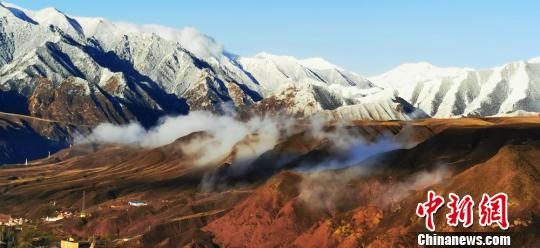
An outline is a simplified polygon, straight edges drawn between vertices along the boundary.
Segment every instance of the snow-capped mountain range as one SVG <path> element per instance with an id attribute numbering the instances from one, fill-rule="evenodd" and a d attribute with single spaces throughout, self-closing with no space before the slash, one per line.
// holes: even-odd
<path id="1" fill-rule="evenodd" d="M 300 59 L 263 53 L 250 57 L 238 56 L 224 50 L 220 43 L 192 28 L 175 29 L 154 25 L 140 26 L 128 23 L 112 22 L 106 19 L 70 16 L 53 8 L 32 11 L 7 3 L 0 3 L 0 111 L 24 114 L 77 124 L 94 125 L 104 121 L 124 123 L 134 120 L 150 125 L 164 114 L 182 114 L 192 110 L 220 111 L 222 103 L 232 103 L 239 109 L 255 109 L 265 111 L 283 111 L 296 116 L 324 113 L 334 118 L 361 119 L 408 119 L 430 115 L 438 117 L 450 117 L 466 115 L 479 115 L 484 116 L 539 112 L 540 66 L 539 59 L 513 63 L 489 70 L 479 70 L 452 68 L 445 69 L 422 63 L 403 65 L 385 74 L 368 79 L 318 58 Z"/>
<path id="2" fill-rule="evenodd" d="M 408 64 L 404 64 L 388 72 L 369 79 L 384 87 L 396 89 L 401 97 L 407 100 L 412 104 L 434 117 L 443 118 L 465 116 L 494 116 L 517 115 L 537 115 L 540 110 L 540 57 L 529 60 L 509 63 L 495 68 L 476 70 L 468 68 L 440 68 L 424 62 Z"/>

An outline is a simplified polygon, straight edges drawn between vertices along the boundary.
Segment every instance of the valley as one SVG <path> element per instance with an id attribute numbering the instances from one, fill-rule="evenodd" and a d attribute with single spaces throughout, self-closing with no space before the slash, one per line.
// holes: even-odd
<path id="1" fill-rule="evenodd" d="M 414 213 L 415 205 L 424 198 L 428 188 L 443 194 L 454 192 L 479 197 L 482 193 L 507 192 L 509 196 L 509 210 L 513 238 L 522 244 L 537 244 L 538 217 L 540 210 L 537 206 L 539 191 L 540 126 L 538 117 L 515 117 L 511 118 L 469 118 L 449 120 L 428 119 L 415 121 L 358 121 L 343 128 L 368 144 L 386 135 L 401 145 L 399 149 L 374 154 L 343 168 L 331 168 L 325 161 L 338 158 L 343 150 L 326 138 L 312 136 L 300 125 L 293 134 L 285 136 L 272 148 L 259 156 L 238 174 L 239 163 L 229 157 L 205 166 L 194 165 L 195 157 L 184 149 L 185 144 L 204 137 L 204 133 L 191 133 L 169 144 L 153 148 L 106 144 L 82 144 L 60 151 L 49 158 L 33 161 L 27 165 L 0 167 L 0 213 L 29 220 L 40 229 L 57 238 L 75 237 L 83 239 L 93 236 L 119 246 L 167 247 L 185 245 L 212 247 L 216 245 L 232 247 L 257 245 L 263 247 L 287 246 L 312 247 L 313 242 L 327 246 L 354 247 L 360 246 L 381 247 L 416 244 L 414 233 L 423 230 L 423 223 Z M 435 215 L 442 231 L 460 231 L 446 225 L 443 213 Z M 72 216 L 52 222 L 42 220 L 68 211 Z M 79 219 L 84 191 L 87 219 Z M 476 225 L 466 231 L 497 231 Z M 323 132 L 334 133 L 336 127 L 328 123 Z M 137 207 L 130 205 L 130 201 L 142 201 L 146 205 Z M 285 157 L 293 157 L 282 164 L 275 165 Z"/>
<path id="2" fill-rule="evenodd" d="M 512 246 L 540 248 L 540 57 L 525 57 L 518 61 L 484 59 L 501 64 L 488 68 L 439 67 L 427 62 L 404 63 L 384 73 L 367 77 L 318 57 L 303 58 L 260 52 L 252 56 L 235 54 L 212 37 L 191 27 L 180 28 L 116 21 L 123 13 L 115 11 L 113 18 L 75 16 L 52 7 L 33 10 L 0 1 L 0 247 L 71 247 L 76 244 L 104 247 L 418 247 L 417 234 L 426 232 L 427 209 L 419 208 L 431 191 L 445 198 L 453 193 L 475 199 L 472 226 L 450 225 L 444 211 L 434 212 L 435 233 L 444 234 L 496 234 L 512 236 Z M 354 45 L 343 60 L 370 68 L 387 60 L 401 63 L 407 58 L 397 50 L 386 56 L 361 57 L 386 53 L 387 48 L 374 52 L 352 42 L 359 30 L 347 30 L 343 47 Z M 501 192 L 508 194 L 508 229 L 477 221 L 485 194 L 494 195 Z M 330 33 L 319 35 L 302 46 L 327 41 L 336 27 Z M 442 61 L 471 52 L 448 50 Z M 416 60 L 430 45 L 419 42 L 420 50 L 411 49 Z M 303 55 L 328 54 L 333 51 L 313 50 Z M 231 33 L 245 31 L 235 25 Z M 264 39 L 284 39 L 271 34 Z M 231 12 L 228 17 L 245 17 Z M 198 18 L 214 18 L 206 13 Z M 330 44 L 339 49 L 342 44 Z"/>

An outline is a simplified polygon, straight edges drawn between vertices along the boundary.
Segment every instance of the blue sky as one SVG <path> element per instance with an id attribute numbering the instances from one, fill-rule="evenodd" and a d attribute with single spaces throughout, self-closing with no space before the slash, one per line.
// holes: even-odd
<path id="1" fill-rule="evenodd" d="M 159 24 L 178 28 L 191 26 L 213 37 L 223 44 L 228 51 L 242 55 L 253 55 L 262 51 L 283 55 L 292 55 L 299 58 L 312 57 L 322 57 L 342 67 L 369 76 L 384 72 L 404 62 L 427 61 L 436 65 L 481 68 L 496 66 L 507 62 L 540 56 L 540 1 L 467 0 L 381 1 L 249 1 L 245 0 L 223 1 L 200 0 L 196 1 L 172 1 L 160 0 L 144 1 L 108 0 L 77 1 L 71 0 L 11 0 L 10 2 L 29 9 L 38 9 L 49 6 L 53 6 L 71 15 L 84 16 L 101 16 L 116 21 L 126 21 L 141 24 Z"/>

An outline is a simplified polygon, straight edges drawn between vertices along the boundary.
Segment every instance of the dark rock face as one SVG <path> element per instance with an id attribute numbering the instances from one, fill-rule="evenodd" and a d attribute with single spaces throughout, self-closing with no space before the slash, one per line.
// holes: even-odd
<path id="1" fill-rule="evenodd" d="M 61 149 L 68 147 L 74 135 L 90 131 L 90 126 L 78 126 L 62 122 L 54 122 L 42 119 L 4 113 L 0 113 L 0 165 L 5 164 L 24 163 L 27 158 L 28 161 L 49 156 L 48 155 L 50 151 L 51 155 Z"/>
<path id="2" fill-rule="evenodd" d="M 26 97 L 13 90 L 9 90 L 3 91 L 0 86 L 0 112 L 17 113 L 21 114 L 26 115 L 30 114 L 28 108 L 28 102 Z"/>
<path id="3" fill-rule="evenodd" d="M 75 78 L 68 78 L 56 88 L 52 88 L 52 83 L 46 79 L 42 79 L 33 94 L 29 99 L 29 110 L 32 116 L 75 124 L 96 125 L 102 122 L 121 123 L 127 123 L 129 119 L 133 119 L 133 115 L 124 107 L 120 106 L 114 99 L 110 99 L 98 90 L 87 85 L 80 85 L 74 84 Z M 87 95 L 86 89 L 91 91 Z"/>

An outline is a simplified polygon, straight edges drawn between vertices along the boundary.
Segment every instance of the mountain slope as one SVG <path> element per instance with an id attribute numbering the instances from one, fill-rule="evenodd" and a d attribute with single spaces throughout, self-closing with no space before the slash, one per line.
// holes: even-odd
<path id="1" fill-rule="evenodd" d="M 225 52 L 222 46 L 210 37 L 190 28 L 178 30 L 154 25 L 139 26 L 127 23 L 115 23 L 102 18 L 73 17 L 53 8 L 33 11 L 5 3 L 0 6 L 0 34 L 2 38 L 0 60 L 0 96 L 27 100 L 27 110 L 22 107 L 5 107 L 4 111 L 50 118 L 58 118 L 75 123 L 95 125 L 100 122 L 124 123 L 136 120 L 148 126 L 153 124 L 160 116 L 170 114 L 184 114 L 191 110 L 221 111 L 221 104 L 230 102 L 237 108 L 248 108 L 263 99 L 283 95 L 283 90 L 292 87 L 299 89 L 298 94 L 305 95 L 316 102 L 297 101 L 288 109 L 282 109 L 286 113 L 298 113 L 297 109 L 312 109 L 303 112 L 309 115 L 347 105 L 361 105 L 367 102 L 367 96 L 382 92 L 381 88 L 375 86 L 368 80 L 354 73 L 342 69 L 320 58 L 299 59 L 262 53 L 252 57 L 241 57 Z M 58 93 L 69 88 L 81 88 L 79 96 L 87 100 L 71 101 L 58 100 Z M 68 110 L 51 107 L 68 104 Z M 50 82 L 45 86 L 41 83 L 46 80 Z M 400 118 L 399 114 L 392 117 Z"/>
<path id="2" fill-rule="evenodd" d="M 378 84 L 392 88 L 399 92 L 400 96 L 432 116 L 442 118 L 465 116 L 496 116 L 530 114 L 537 114 L 540 110 L 540 59 L 531 59 L 526 61 L 515 62 L 489 69 L 476 70 L 465 68 L 440 68 L 426 63 L 404 64 L 388 72 L 369 79 Z"/>
<path id="3" fill-rule="evenodd" d="M 27 160 L 31 160 L 46 157 L 69 145 L 73 137 L 78 133 L 82 133 L 90 131 L 90 126 L 80 126 L 65 122 L 52 121 L 45 119 L 6 113 L 0 112 L 0 165 L 4 164 L 23 163 Z"/>
<path id="4" fill-rule="evenodd" d="M 497 123 L 502 119 L 494 121 L 491 126 L 476 126 L 466 119 L 456 119 L 454 123 L 413 148 L 386 153 L 382 156 L 366 160 L 351 168 L 340 170 L 328 169 L 311 173 L 301 172 L 295 173 L 285 172 L 273 177 L 223 216 L 209 223 L 203 230 L 214 233 L 214 241 L 225 246 L 238 246 L 259 244 L 263 247 L 287 246 L 296 247 L 377 247 L 416 246 L 416 232 L 425 232 L 424 219 L 417 217 L 414 211 L 418 203 L 424 201 L 427 191 L 431 189 L 443 196 L 451 192 L 461 195 L 469 194 L 475 199 L 479 199 L 483 193 L 494 194 L 498 192 L 507 192 L 509 196 L 509 217 L 515 237 L 512 241 L 524 246 L 535 246 L 539 241 L 534 234 L 538 227 L 537 218 L 540 208 L 536 207 L 538 187 L 535 183 L 539 178 L 537 158 L 540 154 L 539 137 L 535 132 L 539 127 L 538 123 L 532 125 L 526 121 L 520 124 L 509 125 Z M 476 223 L 471 228 L 453 227 L 446 225 L 445 211 L 440 211 L 435 214 L 438 231 L 447 232 L 484 232 L 488 231 L 499 232 L 497 227 L 483 227 Z M 432 120 L 435 125 L 449 125 L 445 120 Z M 538 122 L 538 117 L 527 117 L 519 120 L 531 119 Z"/>
<path id="5" fill-rule="evenodd" d="M 301 60 L 288 56 L 279 56 L 266 53 L 260 53 L 252 57 L 240 57 L 238 60 L 243 69 L 250 72 L 263 88 L 265 94 L 275 92 L 281 85 L 286 84 L 303 85 L 312 84 L 344 86 L 354 86 L 355 88 L 364 89 L 374 87 L 369 81 L 354 73 L 348 72 L 320 58 L 314 58 Z"/>
<path id="6" fill-rule="evenodd" d="M 265 113 L 274 114 L 285 113 L 291 116 L 300 117 L 305 117 L 317 115 L 330 119 L 338 121 L 367 120 L 408 120 L 426 118 L 430 117 L 421 110 L 414 107 L 405 100 L 389 91 L 382 91 L 377 89 L 376 93 L 367 94 L 359 98 L 347 97 L 338 90 L 314 84 L 300 85 L 287 84 L 282 86 L 273 94 L 265 98 L 253 106 L 253 110 L 259 113 Z"/>
<path id="7" fill-rule="evenodd" d="M 136 121 L 147 127 L 153 126 L 162 116 L 187 114 L 191 110 L 206 110 L 216 112 L 228 111 L 229 105 L 243 113 L 258 114 L 286 114 L 298 117 L 320 115 L 335 120 L 407 120 L 432 117 L 535 115 L 540 111 L 540 58 L 512 63 L 491 69 L 479 70 L 455 68 L 439 68 L 427 63 L 405 64 L 385 74 L 368 79 L 343 69 L 321 58 L 298 59 L 293 57 L 261 53 L 252 57 L 238 56 L 225 51 L 222 45 L 210 37 L 191 28 L 175 29 L 154 25 L 139 25 L 115 22 L 102 18 L 74 17 L 53 8 L 33 11 L 2 2 L 0 9 L 0 111 L 56 120 L 73 124 L 95 126 L 103 122 L 122 124 Z"/>
<path id="8" fill-rule="evenodd" d="M 221 113 L 229 110 L 231 106 L 237 111 L 252 114 L 276 113 L 304 117 L 322 113 L 333 119 L 345 116 L 349 119 L 412 119 L 413 115 L 401 114 L 399 104 L 381 88 L 375 86 L 368 80 L 354 73 L 342 69 L 320 58 L 298 59 L 292 57 L 261 54 L 254 57 L 240 57 L 226 52 L 218 42 L 192 28 L 175 29 L 153 25 L 138 25 L 115 22 L 102 18 L 74 17 L 51 7 L 34 11 L 3 2 L 0 6 L 0 111 L 93 127 L 105 122 L 120 124 L 139 122 L 146 128 L 152 127 L 165 115 L 183 115 L 195 110 L 203 110 Z M 19 154 L 12 158 L 19 162 L 28 156 Z M 46 147 L 42 149 L 57 150 L 62 147 Z M 71 141 L 71 135 L 66 135 L 62 140 Z M 61 142 L 64 148 L 68 142 Z"/>
<path id="9" fill-rule="evenodd" d="M 94 19 L 83 18 L 79 24 L 77 17 L 71 17 L 54 9 L 46 9 L 34 12 L 4 4 L 0 6 L 2 17 L 0 33 L 3 40 L 1 44 L 3 52 L 0 63 L 0 87 L 3 92 L 10 91 L 27 98 L 31 96 L 37 87 L 41 77 L 51 81 L 51 90 L 55 90 L 71 76 L 79 79 L 71 81 L 86 84 L 88 88 L 107 93 L 116 105 L 134 105 L 138 108 L 146 109 L 156 115 L 165 114 L 186 113 L 189 108 L 196 109 L 201 107 L 190 103 L 203 96 L 208 97 L 212 104 L 232 100 L 229 91 L 239 91 L 244 95 L 234 104 L 244 105 L 260 99 L 258 92 L 257 85 L 251 82 L 248 76 L 230 62 L 219 62 L 214 58 L 209 58 L 205 62 L 183 47 L 178 41 L 165 39 L 153 33 L 123 31 L 124 26 L 114 24 L 103 19 Z M 131 114 L 137 116 L 135 109 Z M 115 85 L 108 85 L 113 80 Z M 92 90 L 87 93 L 92 96 Z M 105 118 L 100 121 L 110 121 Z"/>

